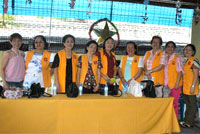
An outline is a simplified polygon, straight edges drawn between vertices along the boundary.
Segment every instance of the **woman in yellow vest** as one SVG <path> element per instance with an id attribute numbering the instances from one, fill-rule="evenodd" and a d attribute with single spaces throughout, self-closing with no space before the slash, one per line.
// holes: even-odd
<path id="1" fill-rule="evenodd" d="M 186 105 L 185 118 L 183 122 L 180 122 L 181 126 L 184 127 L 192 127 L 194 124 L 195 115 L 197 110 L 197 100 L 196 96 L 199 92 L 199 82 L 198 75 L 200 67 L 199 61 L 194 57 L 196 50 L 195 46 L 192 44 L 187 44 L 183 51 L 186 58 L 185 58 L 183 63 L 184 65 L 183 85 L 183 100 Z"/>
<path id="2" fill-rule="evenodd" d="M 151 41 L 152 50 L 146 52 L 144 57 L 143 59 L 145 71 L 145 75 L 146 75 L 148 79 L 152 79 L 153 80 L 155 85 L 164 84 L 164 70 L 165 60 L 165 56 L 164 51 L 161 50 L 162 40 L 163 39 L 159 36 L 153 36 L 152 40 Z"/>
<path id="3" fill-rule="evenodd" d="M 47 87 L 51 86 L 51 78 L 50 71 L 51 67 L 54 57 L 54 55 L 44 49 L 48 49 L 48 44 L 46 41 L 45 37 L 41 35 L 37 35 L 39 36 L 34 37 L 33 46 L 34 50 L 29 51 L 25 53 L 25 69 L 26 69 L 24 81 L 24 86 L 29 85 L 30 87 L 32 83 L 40 83 L 41 87 L 47 88 Z"/>
<path id="4" fill-rule="evenodd" d="M 133 79 L 139 82 L 142 80 L 142 73 L 144 66 L 142 59 L 140 56 L 135 55 L 137 51 L 137 45 L 133 42 L 131 41 L 126 43 L 126 50 L 127 56 L 123 56 L 120 63 L 119 68 L 120 82 L 120 88 L 122 91 L 122 84 L 128 83 L 128 86 Z"/>
<path id="5" fill-rule="evenodd" d="M 64 45 L 65 47 L 66 48 L 58 52 L 55 56 L 54 61 L 52 67 L 53 69 L 54 67 L 54 73 L 55 81 L 58 93 L 66 93 L 67 90 L 70 86 L 71 88 L 72 83 L 76 84 L 76 75 L 77 71 L 78 55 L 74 52 L 72 50 L 74 46 L 75 42 L 75 37 L 69 34 L 63 37 L 62 42 Z"/>
<path id="6" fill-rule="evenodd" d="M 165 72 L 165 82 L 164 80 L 165 85 L 171 89 L 171 96 L 175 97 L 174 98 L 174 102 L 173 103 L 177 118 L 178 118 L 178 116 L 179 100 L 182 84 L 182 79 L 183 69 L 182 58 L 178 55 L 174 53 L 176 46 L 176 44 L 172 41 L 168 41 L 170 42 L 167 42 L 165 47 L 166 49 L 166 62 L 164 70 Z"/>
<path id="7" fill-rule="evenodd" d="M 96 41 L 92 40 L 86 44 L 86 48 L 85 49 L 86 53 L 79 57 L 78 62 L 78 66 L 77 64 L 78 69 L 77 76 L 77 86 L 81 85 L 80 84 L 80 82 L 83 86 L 83 93 L 98 93 L 99 89 L 100 79 L 100 71 L 101 67 L 102 67 L 100 58 L 94 54 L 96 53 L 98 49 L 98 45 Z"/>
<path id="8" fill-rule="evenodd" d="M 111 80 L 111 78 L 115 78 L 117 72 L 116 63 L 116 59 L 115 55 L 112 51 L 114 47 L 114 39 L 111 37 L 109 37 L 105 39 L 103 43 L 103 50 L 99 50 L 100 55 L 101 59 L 102 66 L 101 71 L 101 77 L 100 84 L 102 85 L 100 85 L 103 90 L 105 86 L 105 84 L 108 84 L 108 87 L 114 83 Z"/>

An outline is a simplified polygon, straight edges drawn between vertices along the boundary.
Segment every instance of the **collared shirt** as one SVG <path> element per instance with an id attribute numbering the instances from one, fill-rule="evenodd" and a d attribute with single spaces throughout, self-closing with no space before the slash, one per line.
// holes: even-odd
<path id="1" fill-rule="evenodd" d="M 152 69 L 152 65 L 155 57 L 157 54 L 158 53 L 162 50 L 158 50 L 153 56 L 153 50 L 149 51 L 151 52 L 151 54 L 147 60 L 146 64 L 147 68 L 147 70 L 151 70 Z M 165 53 L 163 53 L 160 60 L 160 64 L 163 64 L 164 66 L 165 62 Z M 143 59 L 143 63 L 146 58 L 146 54 Z"/>
<path id="2" fill-rule="evenodd" d="M 164 70 L 165 76 L 165 80 L 164 81 L 166 87 L 168 84 L 169 79 L 168 76 L 168 68 L 171 61 L 171 59 L 172 61 L 175 55 L 175 53 L 171 55 L 169 59 L 168 55 L 166 55 L 165 60 L 166 62 Z M 183 61 L 181 57 L 179 55 L 176 60 L 176 66 L 177 64 L 176 68 L 177 66 L 176 70 L 177 72 L 181 72 L 184 73 L 183 66 Z"/>

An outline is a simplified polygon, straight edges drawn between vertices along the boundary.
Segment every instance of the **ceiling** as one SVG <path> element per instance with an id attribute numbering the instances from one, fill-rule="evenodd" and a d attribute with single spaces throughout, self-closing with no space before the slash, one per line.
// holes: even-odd
<path id="1" fill-rule="evenodd" d="M 177 0 L 148 0 L 150 1 L 149 4 L 152 5 L 162 6 L 169 7 L 176 7 L 176 4 Z M 181 8 L 183 8 L 196 9 L 197 5 L 198 2 L 200 6 L 200 0 L 180 0 L 181 4 Z M 138 3 L 143 4 L 144 2 L 144 0 L 105 0 L 108 1 L 116 1 L 125 2 Z"/>

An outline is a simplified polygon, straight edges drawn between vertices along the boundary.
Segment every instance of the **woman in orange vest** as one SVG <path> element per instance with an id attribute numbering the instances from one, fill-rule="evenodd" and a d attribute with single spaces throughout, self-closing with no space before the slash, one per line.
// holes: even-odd
<path id="1" fill-rule="evenodd" d="M 92 40 L 86 44 L 86 49 L 85 47 L 86 54 L 83 55 L 79 57 L 78 62 L 78 66 L 77 64 L 78 69 L 77 76 L 77 86 L 81 85 L 80 84 L 80 82 L 83 86 L 83 93 L 98 93 L 99 89 L 100 79 L 100 71 L 101 67 L 102 67 L 100 58 L 94 54 L 96 53 L 98 49 L 98 45 L 96 41 Z"/>
<path id="2" fill-rule="evenodd" d="M 196 50 L 195 46 L 192 44 L 187 44 L 183 51 L 186 58 L 185 58 L 183 63 L 184 65 L 183 85 L 183 100 L 186 105 L 185 118 L 183 122 L 179 122 L 182 127 L 192 127 L 194 124 L 195 116 L 197 109 L 197 100 L 196 96 L 199 92 L 199 84 L 198 75 L 200 67 L 199 61 L 194 57 Z"/>
<path id="3" fill-rule="evenodd" d="M 75 37 L 69 34 L 63 37 L 62 42 L 64 44 L 65 48 L 57 53 L 54 59 L 54 61 L 52 67 L 53 69 L 54 67 L 54 73 L 55 81 L 58 93 L 66 93 L 67 89 L 69 89 L 70 86 L 71 88 L 72 83 L 76 84 L 76 75 L 77 71 L 78 55 L 74 52 L 72 50 L 74 46 L 75 42 Z"/>
<path id="4" fill-rule="evenodd" d="M 139 82 L 142 80 L 142 73 L 144 66 L 142 59 L 140 56 L 135 55 L 137 51 L 137 45 L 133 42 L 131 41 L 126 43 L 126 51 L 128 55 L 127 56 L 123 56 L 120 63 L 119 68 L 120 66 L 119 70 L 120 80 L 121 78 L 120 84 L 120 88 L 122 91 L 122 84 L 123 84 L 127 83 L 129 85 L 132 79 L 133 81 L 133 79 Z"/>
<path id="5" fill-rule="evenodd" d="M 146 75 L 148 79 L 152 79 L 153 80 L 155 85 L 164 84 L 164 70 L 165 60 L 165 56 L 164 51 L 161 50 L 162 40 L 163 39 L 159 36 L 153 36 L 152 40 L 151 41 L 152 50 L 146 52 L 144 57 L 143 59 L 145 70 L 145 75 Z"/>
<path id="6" fill-rule="evenodd" d="M 32 83 L 40 83 L 41 87 L 47 88 L 47 87 L 51 86 L 51 76 L 50 71 L 51 67 L 54 57 L 54 55 L 44 49 L 48 49 L 48 44 L 46 41 L 45 37 L 41 35 L 37 35 L 39 36 L 34 37 L 33 46 L 34 50 L 29 51 L 25 53 L 25 67 L 26 69 L 24 81 L 24 86 L 29 85 L 30 87 Z"/>
<path id="7" fill-rule="evenodd" d="M 176 44 L 172 41 L 168 41 L 170 42 L 167 42 L 165 47 L 166 49 L 166 62 L 164 70 L 165 74 L 165 82 L 164 80 L 165 85 L 171 89 L 171 96 L 175 97 L 174 98 L 174 102 L 173 103 L 177 118 L 178 118 L 178 116 L 179 100 L 182 84 L 182 79 L 183 69 L 182 58 L 178 55 L 174 53 L 176 46 Z"/>
<path id="8" fill-rule="evenodd" d="M 102 66 L 101 71 L 101 78 L 100 83 L 101 89 L 104 89 L 106 83 L 107 85 L 108 83 L 108 87 L 114 83 L 111 80 L 111 78 L 115 78 L 116 76 L 117 71 L 116 64 L 116 59 L 115 55 L 112 51 L 114 47 L 114 39 L 112 37 L 108 37 L 108 38 L 104 40 L 103 45 L 103 50 L 99 50 L 100 55 L 101 59 Z"/>

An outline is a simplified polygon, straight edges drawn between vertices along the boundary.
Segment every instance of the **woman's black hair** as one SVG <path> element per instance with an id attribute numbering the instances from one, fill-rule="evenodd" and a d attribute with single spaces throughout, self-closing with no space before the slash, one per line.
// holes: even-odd
<path id="1" fill-rule="evenodd" d="M 91 41 L 87 42 L 85 49 L 86 54 L 88 52 L 87 48 L 92 44 L 96 44 L 96 48 L 97 46 L 96 51 L 97 53 L 98 49 L 98 43 L 94 40 L 89 40 Z"/>
<path id="2" fill-rule="evenodd" d="M 196 48 L 195 45 L 191 44 L 187 44 L 184 48 L 183 51 L 184 51 L 186 47 L 191 47 L 194 53 L 193 52 L 192 56 L 195 56 L 196 52 Z"/>
<path id="3" fill-rule="evenodd" d="M 35 46 L 35 42 L 38 37 L 39 37 L 43 40 L 44 44 L 44 49 L 48 49 L 48 44 L 45 37 L 42 35 L 38 35 L 34 37 L 33 40 L 33 44 L 32 44 L 34 49 L 36 49 Z"/>
<path id="4" fill-rule="evenodd" d="M 107 40 L 112 39 L 113 41 L 115 40 L 111 37 L 108 37 L 104 40 L 103 45 L 103 49 L 105 49 L 105 45 Z"/>
<path id="5" fill-rule="evenodd" d="M 165 46 L 166 49 L 170 43 L 173 44 L 173 47 L 176 48 L 176 44 L 172 41 L 168 41 Z"/>
<path id="6" fill-rule="evenodd" d="M 128 44 L 133 44 L 133 45 L 135 49 L 135 53 L 134 54 L 138 53 L 137 52 L 137 47 L 136 43 L 132 41 L 128 41 L 126 44 L 126 55 L 128 55 L 127 48 Z"/>
<path id="7" fill-rule="evenodd" d="M 75 45 L 75 37 L 73 35 L 69 34 L 68 34 L 66 35 L 62 38 L 62 43 L 65 43 L 66 39 L 70 37 L 73 39 Z"/>
<path id="8" fill-rule="evenodd" d="M 9 41 L 10 39 L 11 43 L 14 38 L 19 38 L 17 39 L 23 40 L 22 36 L 18 33 L 13 33 L 13 34 L 9 36 Z"/>
<path id="9" fill-rule="evenodd" d="M 156 38 L 160 40 L 159 44 L 160 44 L 161 47 L 163 42 L 161 37 L 157 35 L 155 36 L 153 36 L 151 42 L 151 46 L 152 44 L 154 39 L 156 39 Z"/>

